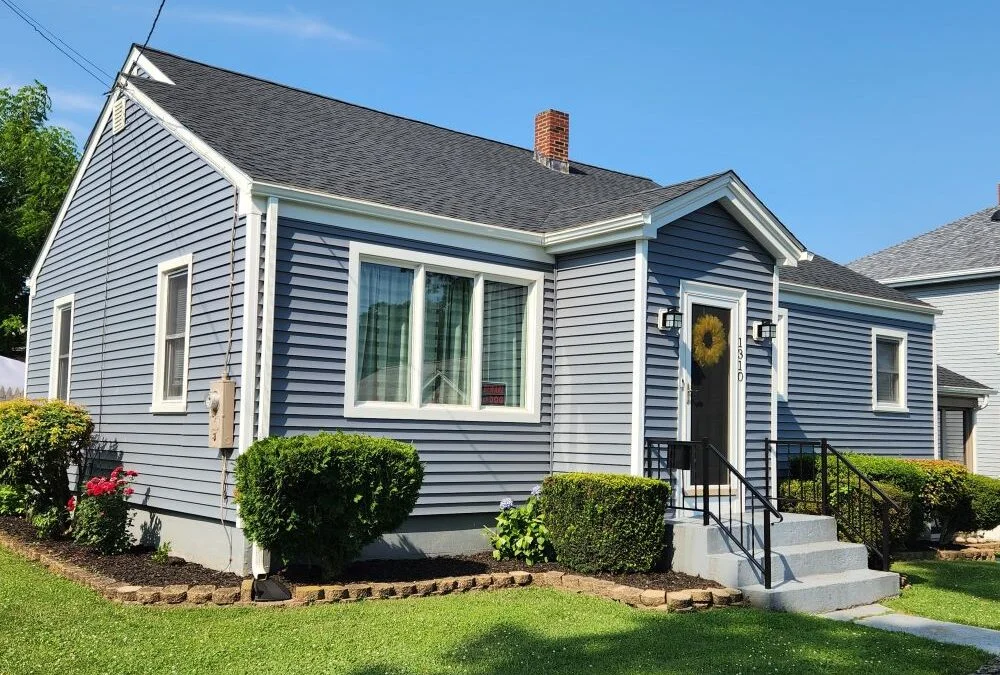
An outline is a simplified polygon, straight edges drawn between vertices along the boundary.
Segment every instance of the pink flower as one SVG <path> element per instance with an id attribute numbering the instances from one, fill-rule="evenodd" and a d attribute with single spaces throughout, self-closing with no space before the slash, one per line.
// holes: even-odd
<path id="1" fill-rule="evenodd" d="M 126 475 L 130 477 L 134 477 L 138 476 L 138 475 L 137 471 L 133 470 L 127 470 Z"/>
<path id="2" fill-rule="evenodd" d="M 125 497 L 126 496 L 130 496 L 134 493 L 134 489 L 130 487 L 129 487 L 124 490 Z"/>

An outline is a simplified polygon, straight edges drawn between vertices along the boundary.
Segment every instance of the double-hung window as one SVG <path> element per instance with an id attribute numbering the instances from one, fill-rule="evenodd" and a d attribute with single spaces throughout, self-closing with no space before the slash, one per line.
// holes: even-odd
<path id="1" fill-rule="evenodd" d="M 543 273 L 533 271 L 355 242 L 351 244 L 349 279 L 345 416 L 416 419 L 538 421 L 540 403 L 541 340 Z"/>
<path id="2" fill-rule="evenodd" d="M 70 397 L 72 354 L 73 320 L 75 304 L 74 294 L 56 299 L 53 304 L 52 345 L 50 364 L 49 398 L 68 401 Z"/>
<path id="3" fill-rule="evenodd" d="M 153 397 L 152 412 L 173 413 L 186 413 L 187 391 L 187 376 L 190 335 L 190 316 L 192 255 L 186 255 L 158 265 Z"/>
<path id="4" fill-rule="evenodd" d="M 906 412 L 907 408 L 906 379 L 907 349 L 907 333 L 890 329 L 876 328 L 872 332 L 872 363 L 873 409 L 877 411 L 896 412 Z"/>

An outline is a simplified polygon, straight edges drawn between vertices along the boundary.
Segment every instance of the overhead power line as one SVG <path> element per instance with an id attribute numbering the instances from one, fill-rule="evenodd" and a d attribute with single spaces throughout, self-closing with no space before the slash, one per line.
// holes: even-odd
<path id="1" fill-rule="evenodd" d="M 34 30 L 44 39 L 88 74 L 104 86 L 108 86 L 107 81 L 99 76 L 97 72 L 104 74 L 106 78 L 111 79 L 111 75 L 95 64 L 29 15 L 11 0 L 0 0 L 5 5 L 17 16 Z"/>

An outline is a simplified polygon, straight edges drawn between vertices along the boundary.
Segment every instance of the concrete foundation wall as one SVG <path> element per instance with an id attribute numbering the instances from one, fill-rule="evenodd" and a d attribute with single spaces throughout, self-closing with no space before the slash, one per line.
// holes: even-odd
<path id="1" fill-rule="evenodd" d="M 137 541 L 150 546 L 158 546 L 165 541 L 171 544 L 171 554 L 215 570 L 230 571 L 241 576 L 248 572 L 250 563 L 249 544 L 243 536 L 243 532 L 228 521 L 224 528 L 220 521 L 169 512 L 135 509 L 132 530 Z"/>
<path id="2" fill-rule="evenodd" d="M 384 536 L 381 540 L 366 547 L 362 552 L 360 559 L 394 559 L 471 553 L 489 550 L 490 544 L 484 533 L 484 527 L 495 525 L 495 514 L 456 514 L 444 516 L 418 516 L 409 518 L 398 531 Z"/>

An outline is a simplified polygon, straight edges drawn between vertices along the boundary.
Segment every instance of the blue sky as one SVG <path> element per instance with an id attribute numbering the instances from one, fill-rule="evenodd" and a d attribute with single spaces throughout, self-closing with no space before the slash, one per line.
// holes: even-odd
<path id="1" fill-rule="evenodd" d="M 1000 2 L 931 3 L 810 2 L 488 3 L 294 2 L 168 0 L 151 46 L 368 106 L 528 147 L 531 143 L 533 114 L 551 106 L 571 115 L 571 158 L 646 176 L 666 184 L 732 167 L 811 249 L 843 263 L 995 203 L 1000 172 L 1000 60 L 997 56 L 996 26 L 1000 25 Z M 50 86 L 54 101 L 53 122 L 66 126 L 83 142 L 99 110 L 104 89 L 0 5 L 0 86 L 14 86 L 37 79 Z M 131 42 L 143 40 L 159 0 L 15 0 L 40 22 L 110 73 L 121 64 Z"/>

